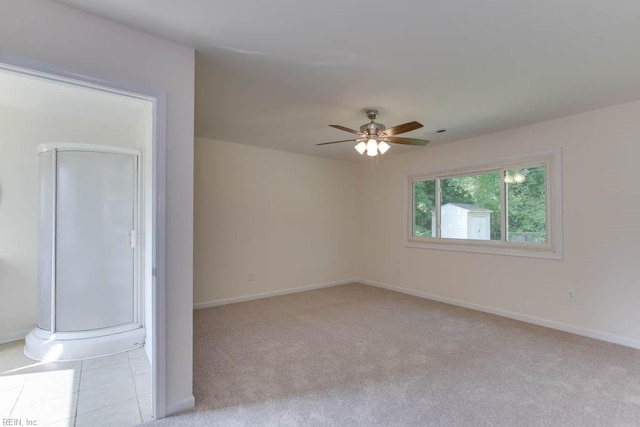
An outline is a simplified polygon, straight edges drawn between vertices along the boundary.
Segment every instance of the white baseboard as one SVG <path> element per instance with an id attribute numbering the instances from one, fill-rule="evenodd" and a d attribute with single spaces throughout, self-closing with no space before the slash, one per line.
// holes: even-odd
<path id="1" fill-rule="evenodd" d="M 172 404 L 167 404 L 166 409 L 166 416 L 172 415 L 183 411 L 191 409 L 195 407 L 195 396 L 191 395 L 177 402 L 171 403 Z"/>
<path id="2" fill-rule="evenodd" d="M 471 309 L 496 315 L 557 330 L 629 347 L 636 349 L 640 349 L 640 340 L 632 338 L 613 334 L 601 331 L 584 328 L 572 325 L 518 313 L 463 301 L 396 286 L 374 281 L 363 279 L 356 279 L 357 282 L 402 293 L 440 302 Z"/>
<path id="3" fill-rule="evenodd" d="M 28 330 L 18 331 L 12 332 L 0 335 L 0 344 L 2 344 L 20 340 L 25 339 L 25 338 L 31 330 L 32 329 L 26 329 Z"/>
<path id="4" fill-rule="evenodd" d="M 235 303 L 248 301 L 282 295 L 307 291 L 311 290 L 336 286 L 357 282 L 357 279 L 346 279 L 338 281 L 322 283 L 291 288 L 248 295 L 239 297 L 235 297 L 216 300 L 197 303 L 194 304 L 194 310 L 202 309 Z"/>

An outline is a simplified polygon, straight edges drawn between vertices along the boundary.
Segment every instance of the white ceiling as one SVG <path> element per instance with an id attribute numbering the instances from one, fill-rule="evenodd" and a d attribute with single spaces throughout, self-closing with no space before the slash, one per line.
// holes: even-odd
<path id="1" fill-rule="evenodd" d="M 326 126 L 337 123 L 355 129 L 367 121 L 362 109 L 375 107 L 381 110 L 379 121 L 389 126 L 413 120 L 421 121 L 425 128 L 402 136 L 423 138 L 426 131 L 446 128 L 448 132 L 428 137 L 436 144 L 492 132 L 619 103 L 640 99 L 640 2 L 634 0 L 603 1 L 599 0 L 402 0 L 390 1 L 368 0 L 231 0 L 59 0 L 57 1 L 197 49 L 196 80 L 196 136 L 347 160 L 360 158 L 349 143 L 315 147 L 316 143 L 350 138 L 350 134 Z M 422 149 L 393 146 L 391 152 Z"/>

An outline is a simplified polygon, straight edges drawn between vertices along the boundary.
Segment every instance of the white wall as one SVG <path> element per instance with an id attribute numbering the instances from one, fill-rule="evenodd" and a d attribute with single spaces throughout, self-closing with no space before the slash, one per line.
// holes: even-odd
<path id="1" fill-rule="evenodd" d="M 578 332 L 635 346 L 640 346 L 640 262 L 640 194 L 638 180 L 640 165 L 640 101 L 563 118 L 513 130 L 426 148 L 383 158 L 373 173 L 365 163 L 360 168 L 362 198 L 360 240 L 360 276 L 367 280 L 505 313 Z M 405 203 L 403 196 L 403 183 L 407 174 L 442 171 L 558 147 L 563 149 L 564 261 L 410 248 L 403 246 Z M 573 304 L 566 300 L 567 289 L 576 289 L 578 300 Z"/>
<path id="2" fill-rule="evenodd" d="M 199 306 L 235 298 L 305 286 L 316 285 L 353 278 L 356 272 L 357 208 L 358 195 L 356 189 L 357 168 L 355 164 L 205 139 L 196 139 L 195 152 L 195 171 L 194 302 Z M 255 274 L 255 281 L 247 280 L 250 273 Z"/>
<path id="3" fill-rule="evenodd" d="M 0 55 L 20 57 L 70 69 L 79 73 L 167 93 L 167 158 L 166 195 L 167 215 L 166 219 L 167 357 L 167 389 L 166 400 L 169 413 L 192 405 L 192 364 L 193 192 L 194 50 L 186 48 L 72 9 L 54 2 L 39 0 L 3 0 L 0 18 Z"/>
<path id="4" fill-rule="evenodd" d="M 2 235 L 0 242 L 0 307 L 0 342 L 15 339 L 35 326 L 37 289 L 37 238 L 39 158 L 36 149 L 37 144 L 49 142 L 78 142 L 94 144 L 113 145 L 135 149 L 139 148 L 134 128 L 129 126 L 88 120 L 78 121 L 68 117 L 1 106 L 3 98 L 0 94 L 0 172 L 0 228 Z"/>

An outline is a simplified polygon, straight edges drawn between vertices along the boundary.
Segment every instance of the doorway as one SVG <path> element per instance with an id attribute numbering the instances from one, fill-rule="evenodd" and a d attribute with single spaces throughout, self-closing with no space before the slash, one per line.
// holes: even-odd
<path id="1" fill-rule="evenodd" d="M 121 146 L 142 151 L 140 244 L 142 248 L 137 262 L 141 265 L 138 279 L 144 290 L 140 303 L 142 319 L 147 332 L 143 351 L 138 351 L 134 358 L 146 357 L 151 365 L 152 384 L 147 388 L 152 393 L 150 413 L 157 417 L 164 416 L 163 377 L 164 346 L 162 329 L 164 314 L 164 285 L 162 271 L 164 248 L 158 242 L 164 242 L 164 209 L 162 205 L 164 166 L 158 159 L 164 158 L 164 123 L 157 117 L 163 117 L 164 101 L 161 95 L 124 87 L 118 83 L 100 81 L 93 78 L 78 78 L 77 74 L 30 62 L 28 68 L 19 63 L 0 63 L 0 107 L 4 121 L 2 129 L 9 134 L 0 135 L 0 143 L 5 161 L 0 170 L 0 199 L 5 212 L 13 212 L 13 218 L 0 217 L 0 221 L 12 221 L 12 230 L 0 245 L 1 261 L 0 282 L 12 284 L 0 290 L 4 294 L 2 298 L 10 308 L 2 307 L 4 315 L 1 322 L 9 329 L 0 332 L 3 341 L 22 338 L 29 327 L 24 318 L 30 318 L 35 325 L 37 268 L 35 242 L 37 223 L 37 160 L 36 145 L 49 142 L 73 142 Z"/>

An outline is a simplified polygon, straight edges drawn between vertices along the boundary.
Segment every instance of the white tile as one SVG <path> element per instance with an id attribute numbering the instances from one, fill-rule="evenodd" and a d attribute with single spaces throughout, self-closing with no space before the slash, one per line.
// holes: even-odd
<path id="1" fill-rule="evenodd" d="M 128 363 L 125 365 L 115 364 L 115 365 L 97 368 L 85 371 L 82 372 L 80 384 L 80 391 L 99 386 L 114 385 L 129 381 L 132 377 L 132 372 Z"/>
<path id="2" fill-rule="evenodd" d="M 23 386 L 27 379 L 27 375 L 6 375 L 4 376 L 0 376 L 0 392 L 16 388 Z"/>
<path id="3" fill-rule="evenodd" d="M 66 420 L 56 422 L 49 424 L 45 424 L 44 427 L 70 427 L 74 427 L 75 423 L 75 416 L 74 418 L 70 418 Z M 43 427 L 44 426 L 37 426 L 39 427 Z"/>
<path id="4" fill-rule="evenodd" d="M 107 406 L 97 410 L 82 414 L 79 414 L 76 418 L 76 427 L 110 427 L 114 426 L 123 427 L 131 427 L 139 424 L 142 422 L 136 398 L 113 405 Z"/>
<path id="5" fill-rule="evenodd" d="M 54 383 L 66 384 L 70 386 L 72 385 L 77 388 L 81 373 L 79 365 L 76 367 L 59 367 L 55 370 L 47 370 L 32 372 L 25 374 L 27 378 L 25 386 L 28 386 L 33 384 Z"/>
<path id="6" fill-rule="evenodd" d="M 73 361 L 71 362 L 63 362 L 35 363 L 16 372 L 22 374 L 27 375 L 36 380 L 40 378 L 52 378 L 58 375 L 65 375 L 63 374 L 57 374 L 57 372 L 64 372 L 73 371 L 78 373 L 81 371 L 82 361 Z M 36 375 L 30 376 L 33 374 L 42 374 L 40 375 Z"/>
<path id="7" fill-rule="evenodd" d="M 134 425 L 151 420 L 151 368 L 145 350 L 141 348 L 127 352 L 99 358 L 73 362 L 42 363 L 28 359 L 22 353 L 24 342 L 7 345 L 0 345 L 0 369 L 11 372 L 0 377 L 0 418 L 11 418 L 20 419 L 25 424 L 27 420 L 37 422 L 37 426 L 70 427 L 76 425 L 76 412 L 79 414 L 77 425 L 106 426 L 116 425 L 121 426 Z"/>
<path id="8" fill-rule="evenodd" d="M 9 417 L 14 418 L 20 418 L 24 420 L 36 421 L 38 426 L 42 426 L 57 422 L 66 420 L 74 417 L 78 400 L 78 394 L 74 393 L 69 395 L 59 397 L 27 406 L 14 409 Z"/>
<path id="9" fill-rule="evenodd" d="M 24 340 L 22 340 L 0 345 L 0 373 L 23 366 L 27 365 L 34 362 L 25 356 L 23 352 L 24 344 Z"/>
<path id="10" fill-rule="evenodd" d="M 143 358 L 148 361 L 148 357 L 144 347 L 139 347 L 139 348 L 132 350 L 128 351 L 129 359 L 132 360 L 136 359 Z"/>
<path id="11" fill-rule="evenodd" d="M 69 377 L 73 371 L 74 376 L 79 376 L 81 366 L 81 362 L 56 362 L 54 363 L 36 363 L 15 372 L 16 374 L 25 375 L 28 383 L 33 382 L 50 381 L 54 381 L 58 378 L 62 378 Z"/>
<path id="12" fill-rule="evenodd" d="M 147 422 L 153 420 L 152 413 L 152 393 L 147 393 L 149 394 L 138 395 L 138 401 L 142 418 L 142 422 Z"/>
<path id="13" fill-rule="evenodd" d="M 136 376 L 144 373 L 151 372 L 151 366 L 149 362 L 146 357 L 144 358 L 135 358 L 130 361 L 132 371 L 134 376 Z"/>
<path id="14" fill-rule="evenodd" d="M 10 412 L 13 408 L 21 393 L 22 387 L 18 387 L 0 392 L 0 413 Z"/>
<path id="15" fill-rule="evenodd" d="M 40 362 L 34 361 L 19 353 L 4 353 L 0 355 L 0 374 L 7 374 L 19 369 L 35 364 L 42 363 Z"/>
<path id="16" fill-rule="evenodd" d="M 79 372 L 74 370 L 61 370 L 63 371 L 44 372 L 29 375 L 15 407 L 23 407 L 30 406 L 36 403 L 47 401 L 57 397 L 66 396 L 77 392 L 80 378 Z"/>
<path id="17" fill-rule="evenodd" d="M 132 399 L 136 397 L 134 384 L 132 376 L 120 382 L 113 384 L 108 384 L 81 390 L 78 403 L 78 414 L 82 414 L 86 413 L 121 402 Z"/>
<path id="18" fill-rule="evenodd" d="M 129 360 L 127 352 L 120 353 L 103 357 L 91 359 L 87 359 L 82 361 L 82 370 L 84 371 L 98 368 L 107 367 L 113 367 L 117 366 L 128 365 Z"/>
<path id="19" fill-rule="evenodd" d="M 147 373 L 135 376 L 134 381 L 136 389 L 136 394 L 141 395 L 151 393 L 152 389 L 152 381 L 151 372 L 147 372 Z"/>

